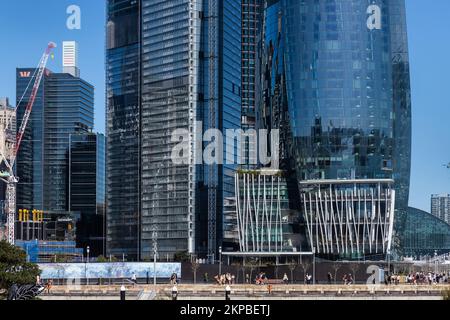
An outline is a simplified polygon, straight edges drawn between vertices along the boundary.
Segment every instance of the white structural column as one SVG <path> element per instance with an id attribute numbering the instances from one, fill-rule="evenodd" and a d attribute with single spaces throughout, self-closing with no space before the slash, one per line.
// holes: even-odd
<path id="1" fill-rule="evenodd" d="M 259 252 L 270 251 L 281 252 L 285 249 L 284 244 L 285 238 L 283 234 L 283 223 L 288 223 L 283 221 L 282 207 L 281 202 L 282 195 L 281 191 L 282 179 L 274 173 L 267 174 L 255 173 L 237 173 L 235 178 L 236 194 L 237 223 L 238 229 L 240 250 L 247 252 Z"/>
<path id="2" fill-rule="evenodd" d="M 311 246 L 317 249 L 317 253 L 330 254 L 365 255 L 370 254 L 385 254 L 391 246 L 393 232 L 395 201 L 395 192 L 392 188 L 393 180 L 383 179 L 374 179 L 372 180 L 328 180 L 306 181 L 300 183 L 303 213 L 307 226 L 308 236 Z"/>

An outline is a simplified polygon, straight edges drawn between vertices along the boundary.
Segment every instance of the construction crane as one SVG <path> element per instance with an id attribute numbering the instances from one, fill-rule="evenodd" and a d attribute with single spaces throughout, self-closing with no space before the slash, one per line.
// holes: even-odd
<path id="1" fill-rule="evenodd" d="M 33 83 L 29 99 L 26 106 L 21 124 L 16 136 L 11 135 L 12 121 L 13 116 L 9 116 L 4 123 L 4 127 L 1 133 L 0 148 L 1 163 L 6 167 L 6 170 L 0 172 L 0 180 L 6 183 L 5 212 L 7 216 L 7 241 L 11 244 L 15 244 L 15 223 L 16 201 L 16 187 L 19 180 L 15 175 L 14 168 L 17 157 L 29 120 L 33 107 L 42 79 L 44 75 L 48 59 L 52 51 L 56 46 L 55 42 L 50 42 L 47 47 L 24 92 L 15 109 L 15 115 L 31 84 Z"/>

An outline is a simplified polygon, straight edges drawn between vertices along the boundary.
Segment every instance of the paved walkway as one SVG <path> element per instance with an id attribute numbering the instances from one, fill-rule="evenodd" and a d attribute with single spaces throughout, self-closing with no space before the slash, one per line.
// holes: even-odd
<path id="1" fill-rule="evenodd" d="M 358 300 L 377 299 L 401 300 L 408 299 L 420 299 L 433 300 L 442 299 L 443 290 L 450 290 L 450 284 L 429 286 L 425 285 L 399 285 L 395 286 L 377 285 L 352 285 L 348 286 L 338 285 L 273 285 L 270 294 L 267 286 L 245 285 L 231 285 L 231 298 L 238 300 L 278 300 L 282 299 L 293 300 L 319 300 L 354 299 Z M 118 300 L 120 296 L 120 285 L 108 286 L 100 286 L 54 286 L 50 293 L 44 293 L 41 298 L 47 300 L 75 299 L 89 300 L 93 299 L 112 300 Z M 207 285 L 178 285 L 178 300 L 223 300 L 225 296 L 225 286 Z M 157 285 L 156 290 L 156 295 L 154 285 L 126 285 L 127 300 L 170 300 L 172 296 L 172 285 Z"/>

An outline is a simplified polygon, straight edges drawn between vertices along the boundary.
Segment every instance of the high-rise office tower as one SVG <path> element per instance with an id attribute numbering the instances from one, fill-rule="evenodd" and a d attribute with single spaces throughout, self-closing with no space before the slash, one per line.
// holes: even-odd
<path id="1" fill-rule="evenodd" d="M 85 248 L 90 247 L 91 256 L 95 257 L 100 255 L 104 255 L 105 241 L 105 176 L 106 172 L 105 163 L 105 138 L 103 134 L 88 133 L 70 134 L 69 167 L 69 211 L 79 213 L 80 218 L 77 224 L 76 235 L 77 248 Z"/>
<path id="2" fill-rule="evenodd" d="M 262 121 L 267 126 L 281 129 L 282 158 L 288 155 L 288 163 L 295 172 L 300 186 L 302 215 L 306 225 L 310 246 L 319 253 L 333 257 L 355 258 L 364 255 L 383 255 L 400 243 L 408 201 L 410 168 L 411 136 L 411 113 L 409 67 L 404 0 L 376 1 L 318 0 L 270 0 L 264 12 L 263 59 L 263 104 Z M 396 223 L 393 230 L 394 206 Z"/>
<path id="3" fill-rule="evenodd" d="M 241 45 L 242 51 L 242 63 L 241 67 L 242 81 L 241 91 L 242 99 L 242 117 L 241 126 L 242 130 L 247 131 L 252 129 L 256 129 L 256 107 L 259 102 L 258 91 L 259 82 L 258 73 L 260 68 L 259 63 L 258 49 L 261 38 L 262 14 L 264 7 L 264 0 L 242 0 L 242 19 L 241 23 L 242 27 L 242 41 Z M 256 150 L 256 146 L 247 139 L 243 141 L 242 150 L 243 166 L 249 168 L 256 167 L 256 163 L 252 163 L 252 155 Z"/>
<path id="4" fill-rule="evenodd" d="M 93 127 L 94 99 L 94 87 L 82 79 L 67 73 L 53 73 L 49 70 L 46 70 L 36 98 L 30 118 L 17 159 L 17 174 L 20 179 L 17 188 L 17 209 L 59 211 L 68 211 L 68 157 L 70 134 L 74 133 L 89 132 Z M 23 118 L 24 110 L 30 97 L 31 87 L 27 85 L 35 75 L 36 69 L 28 68 L 17 69 L 17 97 L 18 101 L 17 118 L 17 126 L 19 127 Z"/>
<path id="5" fill-rule="evenodd" d="M 155 0 L 130 1 L 126 0 L 109 0 L 107 14 L 107 206 L 107 253 L 119 256 L 125 255 L 130 259 L 149 259 L 153 254 L 153 241 L 157 237 L 158 251 L 161 258 L 171 257 L 178 252 L 185 251 L 213 259 L 222 240 L 223 222 L 223 199 L 234 194 L 234 165 L 203 165 L 198 156 L 204 148 L 201 139 L 197 134 L 215 128 L 223 131 L 240 127 L 241 117 L 241 1 Z M 171 139 L 175 129 L 187 129 L 189 151 L 184 156 L 187 163 L 177 164 L 172 161 L 172 149 L 178 142 Z"/>
<path id="6" fill-rule="evenodd" d="M 450 224 L 450 194 L 445 194 L 437 195 L 437 194 L 431 196 L 431 214 L 444 221 Z"/>
<path id="7" fill-rule="evenodd" d="M 141 81 L 140 56 L 140 1 L 122 0 L 108 1 L 107 16 L 106 88 L 107 94 L 106 111 L 107 159 L 106 206 L 107 213 L 106 242 L 108 254 L 117 255 L 126 255 L 128 259 L 135 259 L 139 256 L 140 220 L 140 88 Z"/>

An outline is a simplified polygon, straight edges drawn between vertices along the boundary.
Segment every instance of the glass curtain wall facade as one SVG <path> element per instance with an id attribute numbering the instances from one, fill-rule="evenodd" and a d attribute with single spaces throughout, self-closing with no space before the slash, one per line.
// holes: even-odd
<path id="1" fill-rule="evenodd" d="M 404 239 L 404 255 L 409 256 L 418 257 L 426 255 L 433 257 L 437 250 L 438 255 L 450 253 L 450 226 L 449 224 L 426 212 L 415 208 L 410 207 L 407 212 L 406 225 Z"/>
<path id="2" fill-rule="evenodd" d="M 201 134 L 209 128 L 216 128 L 224 131 L 229 128 L 239 128 L 241 119 L 240 21 L 241 1 L 200 1 L 196 0 L 164 1 L 149 0 L 133 1 L 119 1 L 109 0 L 108 5 L 108 38 L 107 63 L 108 97 L 107 126 L 108 130 L 107 165 L 108 170 L 107 229 L 108 253 L 117 255 L 134 250 L 136 259 L 149 259 L 153 254 L 153 238 L 157 236 L 160 258 L 171 258 L 176 253 L 182 251 L 204 255 L 215 253 L 222 234 L 223 195 L 233 196 L 234 190 L 234 166 L 207 166 L 195 163 L 201 162 L 197 155 L 202 153 Z M 175 164 L 172 160 L 172 149 L 180 141 L 172 141 L 172 132 L 177 129 L 188 129 L 189 152 L 185 154 L 186 164 Z"/>
<path id="3" fill-rule="evenodd" d="M 285 132 L 288 143 L 286 147 L 288 157 L 295 160 L 288 165 L 295 169 L 298 180 L 324 180 L 393 179 L 396 193 L 396 233 L 401 235 L 404 225 L 404 213 L 408 202 L 410 167 L 411 133 L 411 110 L 409 80 L 409 73 L 404 0 L 387 1 L 382 0 L 370 2 L 359 0 L 345 1 L 341 0 L 321 1 L 272 0 L 266 3 L 263 52 L 269 69 L 278 68 L 264 83 L 266 95 L 273 99 L 276 91 L 285 90 L 286 99 L 278 110 L 271 106 L 273 114 L 270 120 Z M 277 119 L 282 114 L 283 106 L 288 112 L 287 126 Z M 282 53 L 277 55 L 275 51 L 281 49 Z"/>
<path id="4" fill-rule="evenodd" d="M 158 250 L 161 257 L 181 251 L 193 252 L 194 229 L 192 216 L 195 205 L 193 194 L 195 181 L 191 165 L 175 165 L 172 161 L 172 150 L 179 141 L 171 141 L 173 129 L 193 130 L 196 110 L 196 99 L 190 97 L 198 91 L 197 74 L 195 66 L 199 62 L 189 59 L 199 55 L 199 9 L 196 3 L 192 8 L 190 1 L 155 1 L 143 0 L 142 5 L 142 104 L 141 126 L 142 154 L 141 163 L 142 177 L 141 253 L 143 258 L 150 258 L 153 254 L 153 229 L 157 227 Z M 187 155 L 190 161 L 194 159 Z"/>
<path id="5" fill-rule="evenodd" d="M 107 151 L 107 181 L 106 185 L 107 193 L 107 254 L 123 257 L 130 261 L 137 260 L 139 256 L 140 186 L 140 28 L 140 1 L 132 0 L 108 0 L 107 5 L 107 33 L 106 56 L 106 91 L 107 107 L 106 111 Z"/>
<path id="6" fill-rule="evenodd" d="M 80 132 L 89 132 L 93 126 L 94 94 L 94 87 L 82 79 L 68 74 L 58 73 L 53 73 L 47 70 L 43 78 L 23 140 L 17 159 L 17 173 L 20 180 L 17 189 L 17 208 L 22 209 L 52 211 L 68 211 L 68 168 L 69 140 L 70 134 Z M 17 128 L 21 125 L 25 108 L 31 92 L 31 86 L 27 87 L 36 69 L 17 69 L 17 104 L 25 91 L 24 98 L 17 109 Z"/>
<path id="7" fill-rule="evenodd" d="M 43 173 L 44 177 L 43 192 L 44 210 L 61 211 L 68 211 L 69 191 L 69 157 L 70 135 L 74 133 L 79 133 L 88 132 L 93 129 L 94 113 L 94 90 L 93 86 L 81 79 L 65 73 L 52 73 L 46 79 L 45 89 L 44 132 L 44 160 Z"/>
<path id="8" fill-rule="evenodd" d="M 22 142 L 20 151 L 17 156 L 16 165 L 17 175 L 20 179 L 17 188 L 16 204 L 17 208 L 44 210 L 43 193 L 43 171 L 44 130 L 43 126 L 44 122 L 45 94 L 46 79 L 51 71 L 46 70 L 42 81 L 37 93 L 32 112 Z M 24 115 L 25 108 L 30 98 L 31 89 L 26 90 L 31 79 L 35 81 L 35 73 L 36 69 L 24 68 L 16 70 L 16 75 L 17 119 L 17 128 L 19 128 Z M 23 99 L 20 103 L 20 101 L 23 95 Z"/>
<path id="9" fill-rule="evenodd" d="M 223 1 L 213 0 L 203 2 L 201 46 L 202 55 L 200 72 L 201 76 L 200 89 L 201 111 L 200 118 L 203 123 L 202 133 L 210 129 L 218 129 L 225 135 L 228 129 L 241 129 L 241 99 L 242 93 L 241 84 L 241 34 L 241 1 Z M 218 259 L 218 247 L 223 243 L 224 223 L 224 199 L 235 196 L 234 176 L 238 165 L 226 163 L 226 159 L 234 159 L 241 151 L 241 145 L 234 145 L 233 154 L 228 154 L 225 139 L 223 143 L 224 165 L 205 165 L 200 169 L 196 211 L 197 220 L 196 225 L 196 251 L 199 255 L 206 256 L 212 261 Z M 202 145 L 202 150 L 206 150 L 208 142 Z"/>
<path id="10" fill-rule="evenodd" d="M 264 0 L 242 0 L 242 42 L 241 46 L 242 50 L 242 64 L 241 68 L 242 84 L 241 88 L 242 102 L 242 116 L 241 127 L 244 131 L 256 129 L 256 106 L 260 99 L 258 97 L 259 80 L 257 76 L 260 68 L 259 64 L 258 49 L 260 40 L 262 21 L 261 21 L 264 4 Z M 251 153 L 255 152 L 256 146 L 245 139 L 242 145 L 242 161 L 245 168 L 255 167 L 257 165 L 251 163 Z"/>
<path id="11" fill-rule="evenodd" d="M 69 211 L 80 213 L 80 219 L 77 223 L 76 234 L 77 247 L 82 248 L 89 246 L 93 257 L 104 255 L 105 239 L 105 141 L 105 137 L 101 134 L 72 134 L 70 137 L 70 151 L 69 166 L 70 170 L 69 179 Z"/>

